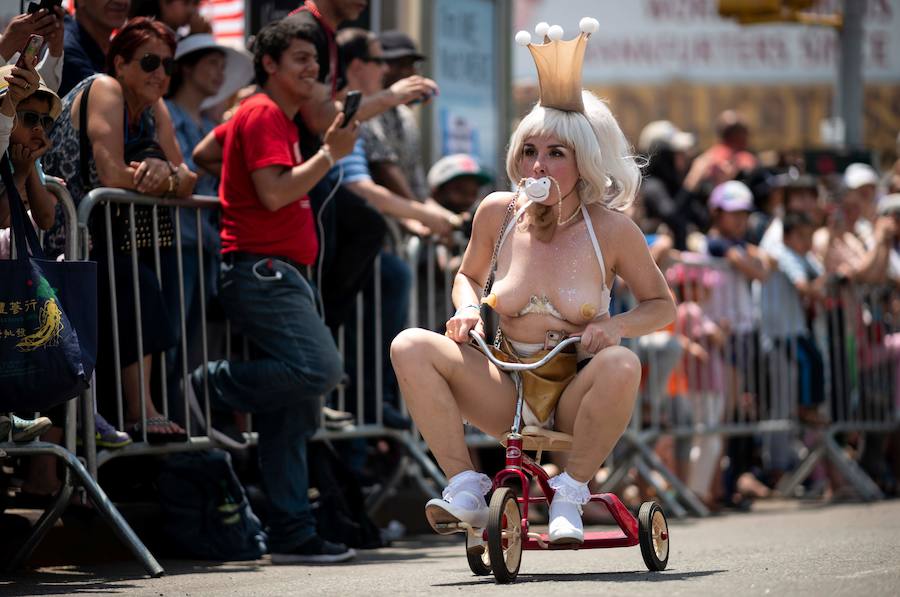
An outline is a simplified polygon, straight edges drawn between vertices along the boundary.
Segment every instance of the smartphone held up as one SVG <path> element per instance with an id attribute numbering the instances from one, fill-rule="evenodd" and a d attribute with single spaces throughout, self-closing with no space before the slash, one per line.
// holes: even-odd
<path id="1" fill-rule="evenodd" d="M 348 126 L 355 116 L 359 108 L 361 102 L 362 96 L 361 92 L 357 90 L 352 90 L 347 93 L 344 103 L 343 116 L 341 124 L 341 128 Z"/>
<path id="2" fill-rule="evenodd" d="M 36 63 L 36 61 L 45 40 L 42 35 L 32 34 L 27 41 L 24 47 L 21 51 L 16 66 L 22 68 L 33 69 Z"/>
<path id="3" fill-rule="evenodd" d="M 54 8 L 62 5 L 62 0 L 42 0 L 39 2 L 29 2 L 26 10 L 27 14 L 33 14 L 37 12 L 41 9 L 45 9 L 49 12 L 53 12 Z"/>

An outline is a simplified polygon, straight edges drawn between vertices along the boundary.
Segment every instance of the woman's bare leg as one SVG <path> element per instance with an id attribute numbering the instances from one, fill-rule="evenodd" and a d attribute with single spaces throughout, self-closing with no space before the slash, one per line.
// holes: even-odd
<path id="1" fill-rule="evenodd" d="M 626 347 L 614 346 L 600 351 L 568 386 L 562 395 L 556 413 L 556 430 L 573 435 L 573 443 L 565 469 L 574 480 L 585 483 L 591 480 L 626 428 L 631 417 L 641 377 L 641 366 L 638 357 Z"/>
<path id="2" fill-rule="evenodd" d="M 496 368 L 474 347 L 460 344 L 442 335 L 422 329 L 407 329 L 395 338 L 391 347 L 391 357 L 403 398 L 416 425 L 448 479 L 473 467 L 465 442 L 462 420 L 467 420 L 486 433 L 499 436 L 510 429 L 515 411 L 515 386 L 510 377 Z"/>

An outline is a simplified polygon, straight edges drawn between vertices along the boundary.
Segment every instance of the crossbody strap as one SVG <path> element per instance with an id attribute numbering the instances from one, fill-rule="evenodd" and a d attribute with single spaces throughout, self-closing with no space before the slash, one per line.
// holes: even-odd
<path id="1" fill-rule="evenodd" d="M 482 298 L 487 297 L 490 293 L 494 280 L 497 264 L 498 255 L 505 236 L 506 230 L 515 212 L 519 194 L 518 189 L 507 206 L 503 221 L 500 227 L 498 237 L 493 250 L 488 276 L 483 291 Z"/>
<path id="2" fill-rule="evenodd" d="M 90 167 L 89 163 L 90 147 L 90 143 L 87 132 L 88 110 L 88 103 L 89 93 L 93 80 L 86 84 L 82 92 L 79 105 L 79 130 L 80 160 L 80 174 L 82 183 L 86 190 L 90 188 Z"/>

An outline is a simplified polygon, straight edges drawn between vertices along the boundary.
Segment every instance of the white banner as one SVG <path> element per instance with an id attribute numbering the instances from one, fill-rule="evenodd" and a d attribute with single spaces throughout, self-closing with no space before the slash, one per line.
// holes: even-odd
<path id="1" fill-rule="evenodd" d="M 583 72 L 585 85 L 631 82 L 636 83 L 662 83 L 675 80 L 723 83 L 812 83 L 833 81 L 836 77 L 839 52 L 838 33 L 832 28 L 794 24 L 740 26 L 719 16 L 717 0 L 520 0 L 515 3 L 514 30 L 527 29 L 533 33 L 534 25 L 541 21 L 561 25 L 566 31 L 565 40 L 575 36 L 581 16 L 593 16 L 600 21 L 600 30 L 589 41 Z M 865 20 L 864 77 L 866 81 L 880 82 L 900 81 L 900 0 L 868 0 L 868 13 Z M 516 46 L 513 55 L 513 75 L 515 83 L 526 84 L 537 81 L 534 66 L 527 49 Z M 824 13 L 839 12 L 842 1 L 826 0 L 815 9 Z"/>

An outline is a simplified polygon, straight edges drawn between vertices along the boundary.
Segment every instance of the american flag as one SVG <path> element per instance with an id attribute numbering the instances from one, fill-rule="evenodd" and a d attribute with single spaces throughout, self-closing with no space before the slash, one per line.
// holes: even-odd
<path id="1" fill-rule="evenodd" d="M 200 10 L 202 15 L 212 23 L 214 35 L 219 43 L 232 46 L 241 49 L 245 49 L 245 0 L 202 0 Z"/>
<path id="2" fill-rule="evenodd" d="M 213 32 L 218 42 L 224 45 L 229 45 L 241 49 L 245 49 L 245 0 L 201 0 L 200 12 L 213 25 Z M 74 2 L 70 0 L 63 0 L 64 9 L 74 14 Z"/>

